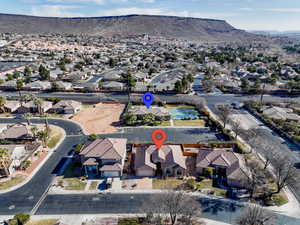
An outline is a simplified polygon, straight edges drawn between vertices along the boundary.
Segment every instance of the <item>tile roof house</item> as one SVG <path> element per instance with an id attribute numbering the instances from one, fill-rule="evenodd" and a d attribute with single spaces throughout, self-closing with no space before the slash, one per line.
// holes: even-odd
<path id="1" fill-rule="evenodd" d="M 117 91 L 123 90 L 125 85 L 123 83 L 115 81 L 107 81 L 103 82 L 103 89 L 112 90 L 119 90 Z"/>
<path id="2" fill-rule="evenodd" d="M 199 149 L 197 156 L 196 169 L 197 173 L 202 174 L 204 173 L 206 168 L 213 168 L 213 176 L 220 181 L 224 182 L 230 186 L 241 187 L 244 185 L 240 182 L 245 176 L 249 176 L 248 171 L 245 165 L 245 162 L 243 158 L 240 154 L 235 153 L 230 150 L 225 150 L 223 149 L 217 150 Z"/>
<path id="3" fill-rule="evenodd" d="M 51 83 L 48 81 L 36 81 L 29 83 L 26 85 L 26 89 L 27 88 L 31 90 L 46 90 L 51 88 Z"/>
<path id="4" fill-rule="evenodd" d="M 54 105 L 53 106 L 50 110 L 51 112 L 55 113 L 70 114 L 74 114 L 80 111 L 82 105 L 81 102 L 79 102 L 72 100 L 64 100 L 60 101 Z"/>
<path id="5" fill-rule="evenodd" d="M 148 109 L 147 108 L 146 106 L 140 106 L 138 107 L 133 107 L 129 109 L 129 113 L 130 112 L 138 117 L 138 119 L 141 119 L 143 115 L 148 114 L 150 113 L 155 115 L 156 119 L 160 119 L 169 120 L 171 119 L 170 111 L 169 113 L 168 109 L 161 107 L 156 107 L 154 106 Z"/>
<path id="6" fill-rule="evenodd" d="M 68 82 L 58 81 L 54 83 L 58 84 L 57 85 L 59 89 L 64 90 L 70 90 L 72 88 L 72 84 Z"/>
<path id="7" fill-rule="evenodd" d="M 293 114 L 293 109 L 287 108 L 283 108 L 275 106 L 270 106 L 272 107 L 266 107 L 262 108 L 262 111 L 265 116 L 275 119 L 288 120 L 292 121 L 296 121 L 296 122 L 300 121 L 300 116 L 294 113 Z"/>
<path id="8" fill-rule="evenodd" d="M 182 150 L 180 145 L 163 145 L 158 151 L 155 145 L 151 145 L 149 146 L 141 146 L 136 148 L 135 161 L 135 172 L 137 176 L 155 176 L 156 174 L 160 174 L 164 176 L 182 176 L 186 175 L 187 166 L 186 165 L 186 156 L 183 156 Z"/>
<path id="9" fill-rule="evenodd" d="M 30 102 L 23 103 L 17 110 L 18 113 L 36 113 L 38 112 L 38 108 L 34 102 L 35 101 L 28 101 Z M 48 110 L 52 108 L 52 102 L 48 101 L 42 101 L 41 108 L 42 113 L 44 113 L 48 111 Z"/>
<path id="10" fill-rule="evenodd" d="M 12 113 L 16 111 L 17 111 L 17 110 L 20 106 L 20 102 L 18 101 L 6 101 L 6 102 L 3 109 L 5 112 L 8 112 Z"/>
<path id="11" fill-rule="evenodd" d="M 32 140 L 33 138 L 33 136 L 29 128 L 26 124 L 19 123 L 12 126 L 8 127 L 1 132 L 0 135 L 0 139 L 13 140 Z"/>
<path id="12" fill-rule="evenodd" d="M 126 156 L 126 147 L 127 139 L 115 138 L 107 138 L 103 139 L 97 139 L 91 143 L 84 146 L 80 152 L 81 161 L 85 171 L 86 177 L 95 177 L 100 175 L 102 177 L 118 177 L 122 176 L 123 169 Z"/>

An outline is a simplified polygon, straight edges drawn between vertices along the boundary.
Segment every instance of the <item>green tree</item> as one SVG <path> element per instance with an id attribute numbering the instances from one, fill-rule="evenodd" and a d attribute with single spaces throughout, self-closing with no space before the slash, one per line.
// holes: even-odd
<path id="1" fill-rule="evenodd" d="M 24 76 L 29 77 L 32 75 L 32 71 L 30 67 L 26 66 L 24 69 Z"/>
<path id="2" fill-rule="evenodd" d="M 31 131 L 35 139 L 37 136 L 38 130 L 36 126 L 33 126 L 31 129 Z"/>
<path id="3" fill-rule="evenodd" d="M 130 96 L 132 89 L 134 89 L 136 86 L 136 80 L 135 80 L 130 72 L 129 72 L 125 75 L 124 79 L 126 83 L 128 96 L 128 102 L 130 102 Z"/>
<path id="4" fill-rule="evenodd" d="M 18 225 L 24 225 L 29 221 L 30 217 L 30 215 L 26 214 L 18 213 L 20 214 L 17 214 L 12 218 L 18 221 Z"/>
<path id="5" fill-rule="evenodd" d="M 43 146 L 43 147 L 47 147 L 47 143 L 50 135 L 50 133 L 49 129 L 45 129 L 43 130 L 38 132 L 37 135 L 38 139 L 42 142 Z"/>
<path id="6" fill-rule="evenodd" d="M 15 79 L 19 79 L 21 75 L 19 71 L 15 71 L 13 74 L 13 78 Z"/>
<path id="7" fill-rule="evenodd" d="M 59 86 L 56 82 L 52 82 L 51 84 L 51 88 L 54 92 L 55 91 L 59 90 Z"/>
<path id="8" fill-rule="evenodd" d="M 179 80 L 178 79 L 175 83 L 174 89 L 177 93 L 181 93 L 183 88 L 182 87 L 181 81 Z"/>
<path id="9" fill-rule="evenodd" d="M 191 84 L 194 80 L 193 75 L 190 73 L 187 75 L 187 79 Z"/>
<path id="10" fill-rule="evenodd" d="M 89 137 L 90 140 L 95 140 L 99 137 L 95 134 L 90 134 Z"/>
<path id="11" fill-rule="evenodd" d="M 123 121 L 125 125 L 129 125 L 130 126 L 135 124 L 137 120 L 137 119 L 136 115 L 133 114 L 129 112 L 125 114 Z"/>
<path id="12" fill-rule="evenodd" d="M 75 147 L 75 151 L 77 154 L 80 153 L 81 150 L 83 146 L 83 144 L 77 144 Z"/>
<path id="13" fill-rule="evenodd" d="M 6 102 L 6 98 L 4 96 L 0 96 L 0 110 L 1 112 L 5 112 L 5 107 L 4 109 Z"/>
<path id="14" fill-rule="evenodd" d="M 8 149 L 4 148 L 0 148 L 0 168 L 1 168 L 6 172 L 4 173 L 8 175 L 9 174 L 8 167 L 8 166 L 10 162 L 11 161 L 10 156 Z"/>
<path id="15" fill-rule="evenodd" d="M 48 80 L 50 76 L 50 71 L 46 69 L 43 65 L 40 65 L 39 70 L 39 74 L 42 80 Z"/>
<path id="16" fill-rule="evenodd" d="M 115 67 L 117 62 L 116 61 L 115 59 L 111 58 L 110 57 L 108 63 L 111 68 Z"/>
<path id="17" fill-rule="evenodd" d="M 101 79 L 98 83 L 98 86 L 99 90 L 103 89 L 103 81 Z"/>
<path id="18" fill-rule="evenodd" d="M 24 87 L 24 84 L 22 80 L 17 80 L 16 85 L 17 83 L 17 88 L 19 95 L 19 99 L 21 107 L 22 105 L 22 98 L 23 98 L 21 93 L 21 89 L 25 88 Z"/>
<path id="19" fill-rule="evenodd" d="M 144 125 L 154 125 L 156 120 L 155 119 L 155 115 L 151 113 L 147 113 L 149 114 L 144 114 L 142 117 L 142 121 Z"/>

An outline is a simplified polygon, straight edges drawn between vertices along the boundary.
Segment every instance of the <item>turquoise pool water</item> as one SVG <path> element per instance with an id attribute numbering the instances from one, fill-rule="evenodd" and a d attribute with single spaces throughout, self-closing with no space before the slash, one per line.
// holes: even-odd
<path id="1" fill-rule="evenodd" d="M 174 109 L 169 109 L 169 111 L 171 115 L 172 119 L 174 119 L 176 120 L 188 118 L 195 119 L 199 118 L 199 114 L 198 111 L 194 110 L 195 109 L 185 108 L 176 108 Z"/>

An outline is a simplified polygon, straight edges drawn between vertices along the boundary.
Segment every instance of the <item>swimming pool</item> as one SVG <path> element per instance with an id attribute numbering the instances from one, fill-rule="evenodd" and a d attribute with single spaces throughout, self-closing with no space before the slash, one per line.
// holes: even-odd
<path id="1" fill-rule="evenodd" d="M 195 109 L 185 108 L 176 108 L 174 109 L 169 109 L 169 111 L 171 115 L 172 119 L 177 120 L 184 119 L 188 118 L 195 119 L 199 118 L 199 113 Z"/>

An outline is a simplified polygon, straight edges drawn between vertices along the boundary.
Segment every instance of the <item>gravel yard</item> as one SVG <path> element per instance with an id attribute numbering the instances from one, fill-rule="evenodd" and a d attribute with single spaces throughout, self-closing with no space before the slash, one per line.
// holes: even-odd
<path id="1" fill-rule="evenodd" d="M 92 133 L 99 134 L 112 133 L 117 131 L 119 127 L 120 123 L 119 119 L 126 105 L 122 104 L 117 104 L 99 103 L 93 107 L 87 108 L 84 109 L 75 115 L 72 119 L 74 121 L 79 123 L 88 134 L 94 134 Z"/>

